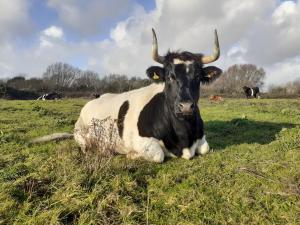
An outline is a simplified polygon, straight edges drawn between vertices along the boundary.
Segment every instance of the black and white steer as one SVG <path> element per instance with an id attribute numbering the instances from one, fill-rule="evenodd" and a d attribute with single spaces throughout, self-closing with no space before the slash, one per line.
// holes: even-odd
<path id="1" fill-rule="evenodd" d="M 259 93 L 259 87 L 254 87 L 252 88 L 245 86 L 243 88 L 245 96 L 247 97 L 245 98 L 253 98 L 251 97 L 256 98 L 260 98 Z"/>
<path id="2" fill-rule="evenodd" d="M 47 93 L 40 96 L 37 100 L 54 100 L 61 99 L 62 96 L 60 96 L 62 95 L 56 92 L 50 92 L 52 93 Z"/>
<path id="3" fill-rule="evenodd" d="M 114 128 L 118 134 L 118 138 L 116 151 L 131 158 L 136 158 L 140 157 L 150 161 L 159 162 L 163 162 L 166 156 L 176 156 L 188 159 L 192 158 L 196 154 L 206 154 L 209 150 L 209 146 L 205 138 L 203 127 L 203 123 L 197 103 L 199 99 L 200 83 L 206 83 L 212 81 L 218 77 L 222 72 L 219 68 L 211 66 L 203 68 L 203 64 L 211 63 L 219 58 L 220 53 L 217 33 L 215 30 L 215 43 L 213 55 L 207 56 L 200 54 L 195 54 L 188 52 L 170 52 L 163 56 L 158 55 L 158 47 L 156 35 L 153 29 L 153 35 L 152 56 L 154 60 L 162 65 L 162 67 L 156 66 L 149 67 L 146 72 L 148 77 L 154 82 L 149 86 L 119 94 L 105 94 L 87 103 L 82 109 L 78 120 L 75 125 L 74 137 L 83 149 L 87 147 L 89 140 L 93 135 L 89 129 L 92 125 L 94 119 L 103 120 L 110 118 L 116 121 Z"/>

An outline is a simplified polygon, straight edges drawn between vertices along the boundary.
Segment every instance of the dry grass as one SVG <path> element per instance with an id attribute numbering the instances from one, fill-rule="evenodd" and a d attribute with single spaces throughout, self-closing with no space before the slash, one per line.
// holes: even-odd
<path id="1" fill-rule="evenodd" d="M 117 124 L 117 120 L 112 119 L 108 117 L 102 120 L 96 119 L 92 119 L 92 125 L 86 128 L 79 131 L 74 132 L 80 132 L 82 137 L 84 138 L 86 144 L 85 148 L 80 149 L 81 154 L 86 163 L 87 168 L 90 173 L 97 171 L 102 170 L 109 165 L 112 158 L 116 153 L 116 149 L 117 145 L 120 140 L 118 135 Z"/>
<path id="2" fill-rule="evenodd" d="M 202 157 L 196 157 L 188 161 L 177 158 L 168 160 L 161 165 L 140 160 L 128 160 L 123 156 L 113 156 L 115 151 L 109 152 L 117 144 L 114 140 L 107 146 L 97 146 L 83 153 L 73 140 L 33 145 L 25 144 L 32 138 L 56 132 L 72 132 L 84 100 L 76 99 L 57 102 L 0 101 L 0 224 L 155 224 L 299 224 L 300 218 L 300 142 L 300 100 L 276 100 L 262 99 L 258 100 L 228 99 L 218 104 L 212 104 L 206 99 L 201 99 L 201 113 L 205 123 L 205 130 L 209 144 L 215 151 Z M 93 147 L 105 142 L 96 138 Z M 99 130 L 95 128 L 94 133 L 103 132 L 101 126 Z M 113 132 L 106 132 L 110 138 Z"/>

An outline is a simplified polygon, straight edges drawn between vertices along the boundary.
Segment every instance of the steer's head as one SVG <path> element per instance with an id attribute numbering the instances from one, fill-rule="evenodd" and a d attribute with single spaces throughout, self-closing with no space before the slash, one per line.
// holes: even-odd
<path id="1" fill-rule="evenodd" d="M 200 82 L 207 83 L 214 80 L 222 73 L 221 69 L 213 66 L 203 67 L 203 65 L 216 61 L 219 58 L 220 52 L 217 33 L 215 30 L 215 43 L 213 56 L 205 56 L 201 54 L 195 54 L 188 52 L 170 52 L 163 56 L 158 55 L 158 46 L 155 31 L 152 29 L 153 34 L 152 57 L 155 61 L 163 65 L 162 67 L 154 66 L 149 67 L 146 72 L 148 77 L 154 82 L 165 82 L 165 87 L 164 91 L 168 107 L 179 117 L 186 116 L 190 116 L 197 112 L 197 103 L 199 98 L 200 86 Z"/>

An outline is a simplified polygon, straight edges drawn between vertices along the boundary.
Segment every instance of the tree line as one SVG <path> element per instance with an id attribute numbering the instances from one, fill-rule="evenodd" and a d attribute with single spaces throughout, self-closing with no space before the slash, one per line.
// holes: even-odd
<path id="1" fill-rule="evenodd" d="M 0 81 L 4 85 L 10 88 L 13 88 L 17 90 L 28 91 L 41 94 L 54 91 L 60 93 L 68 97 L 78 97 L 89 96 L 96 93 L 100 95 L 107 92 L 114 93 L 118 93 L 145 86 L 151 83 L 147 78 L 132 77 L 130 78 L 125 75 L 110 74 L 100 78 L 99 74 L 93 71 L 87 70 L 82 70 L 66 63 L 59 62 L 49 65 L 46 69 L 41 78 L 34 77 L 26 79 L 27 75 L 25 74 L 20 74 L 10 79 Z"/>
<path id="2" fill-rule="evenodd" d="M 0 80 L 0 98 L 4 91 L 14 89 L 22 92 L 17 93 L 18 97 L 26 92 L 32 92 L 27 96 L 33 96 L 45 93 L 55 91 L 62 94 L 66 97 L 89 97 L 93 94 L 114 93 L 118 93 L 142 87 L 150 84 L 150 81 L 145 74 L 143 78 L 137 77 L 129 77 L 125 75 L 111 74 L 104 76 L 100 78 L 99 74 L 90 70 L 82 70 L 66 63 L 58 62 L 48 66 L 43 74 L 40 78 L 35 77 L 27 78 L 27 74 L 20 74 L 9 79 L 5 80 Z M 243 97 L 243 86 L 256 87 L 260 88 L 264 85 L 264 81 L 266 76 L 264 69 L 252 64 L 236 64 L 231 66 L 214 82 L 210 84 L 201 85 L 201 96 L 220 95 L 227 97 Z M 272 86 L 266 94 L 267 97 L 271 97 L 300 96 L 300 80 L 289 83 L 284 86 Z"/>

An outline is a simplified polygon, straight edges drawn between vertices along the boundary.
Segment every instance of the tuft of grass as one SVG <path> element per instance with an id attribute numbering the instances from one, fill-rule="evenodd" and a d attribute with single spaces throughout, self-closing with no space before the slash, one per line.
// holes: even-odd
<path id="1" fill-rule="evenodd" d="M 74 124 L 86 100 L 80 99 L 52 101 L 8 101 L 0 100 L 0 224 L 300 224 L 300 100 L 262 99 L 228 99 L 218 104 L 213 104 L 205 99 L 201 99 L 199 107 L 205 124 L 205 131 L 209 144 L 215 150 L 211 154 L 188 161 L 179 158 L 166 160 L 162 165 L 139 160 L 128 160 L 123 156 L 111 154 L 106 155 L 94 148 L 82 153 L 74 140 L 34 145 L 26 144 L 32 138 L 56 132 L 73 132 Z M 105 147 L 113 149 L 114 145 Z M 100 144 L 102 140 L 94 140 Z"/>

